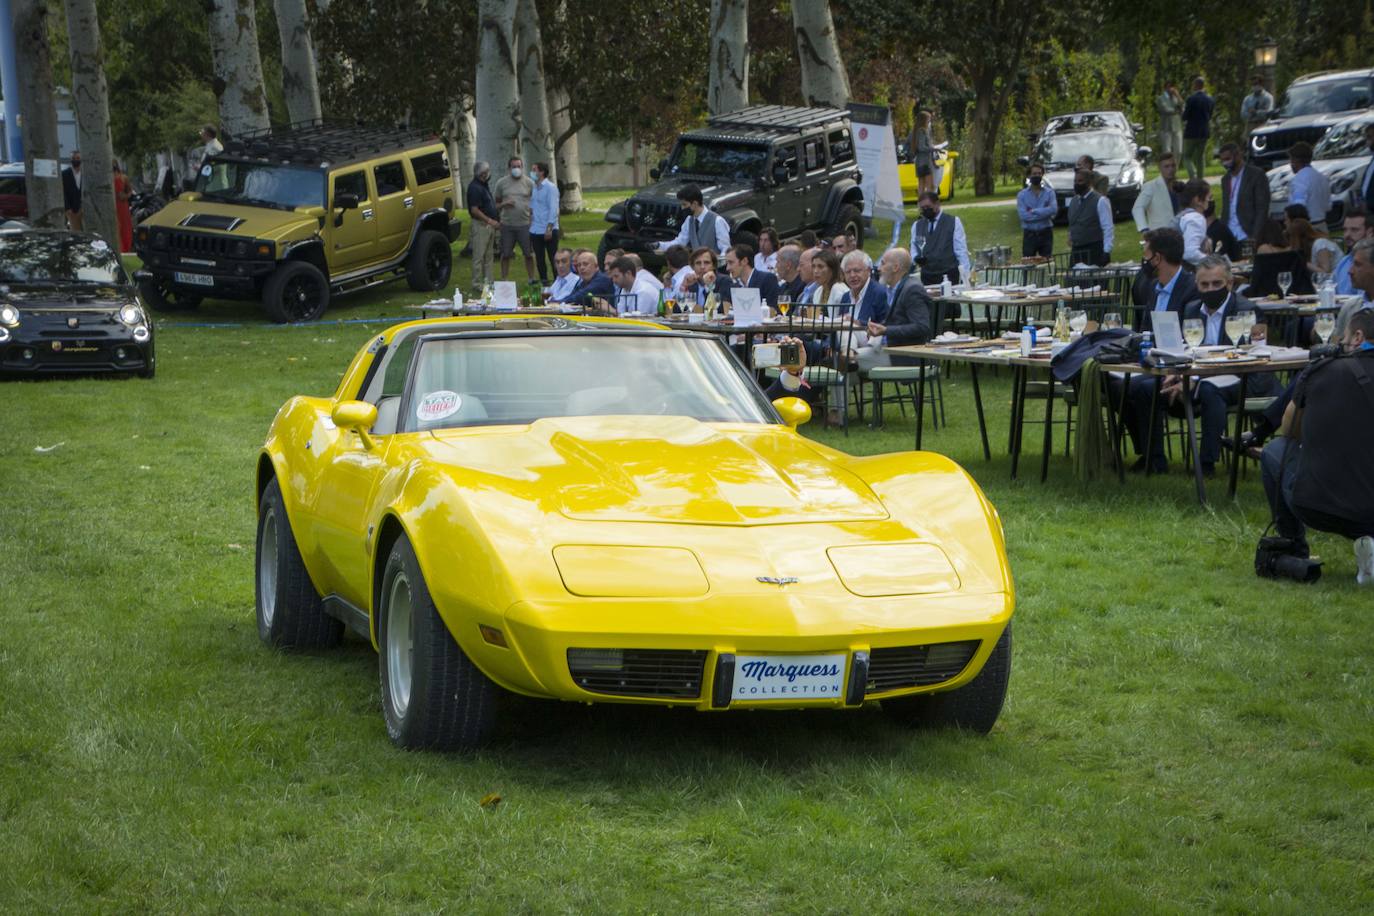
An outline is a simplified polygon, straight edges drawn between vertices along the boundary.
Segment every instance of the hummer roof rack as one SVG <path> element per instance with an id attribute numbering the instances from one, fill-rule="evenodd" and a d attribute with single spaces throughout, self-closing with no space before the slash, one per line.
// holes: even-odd
<path id="1" fill-rule="evenodd" d="M 849 116 L 848 111 L 832 108 L 813 108 L 775 105 L 750 106 L 734 112 L 711 116 L 707 123 L 710 128 L 739 128 L 784 131 L 800 130 L 826 124 Z"/>
<path id="2" fill-rule="evenodd" d="M 319 119 L 292 123 L 288 126 L 244 133 L 225 142 L 222 157 L 254 160 L 285 161 L 314 165 L 322 163 L 339 164 L 368 159 L 428 142 L 436 138 L 433 131 L 413 129 L 360 126 Z"/>

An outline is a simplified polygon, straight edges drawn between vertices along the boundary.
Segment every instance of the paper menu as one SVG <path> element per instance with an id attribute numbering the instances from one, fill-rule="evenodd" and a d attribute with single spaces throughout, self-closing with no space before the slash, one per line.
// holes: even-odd
<path id="1" fill-rule="evenodd" d="M 517 292 L 517 284 L 513 281 L 496 281 L 493 285 L 493 299 L 492 304 L 493 308 L 514 310 L 518 307 Z"/>
<path id="2" fill-rule="evenodd" d="M 763 318 L 761 297 L 759 289 L 749 288 L 736 288 L 731 291 L 731 298 L 733 323 L 735 327 L 754 326 L 762 324 Z"/>

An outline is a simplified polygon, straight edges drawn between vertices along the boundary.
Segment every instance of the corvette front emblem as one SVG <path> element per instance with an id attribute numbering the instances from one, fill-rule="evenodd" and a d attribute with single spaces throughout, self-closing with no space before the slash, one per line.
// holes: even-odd
<path id="1" fill-rule="evenodd" d="M 765 584 L 773 584 L 780 587 L 798 583 L 799 579 L 795 577 L 772 577 L 758 576 L 755 580 Z"/>

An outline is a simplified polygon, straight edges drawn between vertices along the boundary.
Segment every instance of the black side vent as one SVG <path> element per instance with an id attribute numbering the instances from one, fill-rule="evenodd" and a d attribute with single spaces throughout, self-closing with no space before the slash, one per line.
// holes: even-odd
<path id="1" fill-rule="evenodd" d="M 703 650 L 608 649 L 569 649 L 567 653 L 570 674 L 577 685 L 588 692 L 635 697 L 696 698 L 701 694 L 703 673 L 707 652 Z"/>
<path id="2" fill-rule="evenodd" d="M 971 640 L 920 646 L 875 649 L 871 652 L 866 693 L 879 693 L 891 690 L 939 684 L 957 677 L 965 668 L 981 646 L 979 641 Z"/>

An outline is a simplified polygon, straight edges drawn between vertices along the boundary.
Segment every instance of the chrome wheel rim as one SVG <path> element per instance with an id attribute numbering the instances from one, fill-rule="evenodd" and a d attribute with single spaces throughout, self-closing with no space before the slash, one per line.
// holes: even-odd
<path id="1" fill-rule="evenodd" d="M 278 550 L 278 530 L 275 510 L 269 509 L 264 517 L 258 555 L 259 604 L 263 621 L 270 628 L 274 620 L 277 590 Z"/>
<path id="2" fill-rule="evenodd" d="M 413 651 L 411 591 L 405 573 L 398 573 L 393 580 L 388 595 L 386 625 L 387 690 L 391 706 L 398 718 L 403 717 L 407 709 L 411 692 Z"/>

